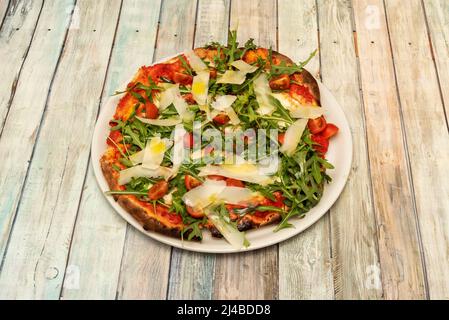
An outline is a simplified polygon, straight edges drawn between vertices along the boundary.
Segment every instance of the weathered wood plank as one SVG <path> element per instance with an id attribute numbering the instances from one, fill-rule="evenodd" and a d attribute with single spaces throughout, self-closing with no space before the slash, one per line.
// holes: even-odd
<path id="1" fill-rule="evenodd" d="M 74 0 L 65 0 L 57 2 L 46 3 L 42 10 L 41 18 L 37 26 L 33 41 L 22 69 L 20 77 L 15 85 L 15 96 L 10 105 L 8 118 L 6 120 L 0 140 L 0 153 L 3 159 L 0 164 L 0 210 L 0 260 L 3 258 L 19 201 L 33 149 L 47 100 L 48 92 L 62 48 L 70 19 L 70 13 L 63 14 L 65 7 L 73 6 Z M 11 64 L 18 62 L 12 61 Z"/>
<path id="2" fill-rule="evenodd" d="M 386 2 L 386 8 L 402 112 L 409 153 L 415 198 L 425 258 L 430 298 L 435 299 L 449 299 L 449 174 L 447 170 L 447 164 L 449 160 L 449 135 L 446 125 L 443 105 L 441 99 L 436 71 L 429 44 L 424 12 L 420 0 L 410 0 L 406 6 L 399 0 L 391 0 Z M 442 72 L 448 73 L 447 69 Z"/>
<path id="3" fill-rule="evenodd" d="M 329 216 L 325 215 L 322 219 L 301 234 L 279 245 L 279 299 L 332 299 L 334 295 L 333 290 L 330 242 Z M 279 0 L 278 5 L 279 51 L 289 56 L 295 61 L 305 60 L 313 51 L 319 47 L 316 0 L 310 0 L 298 2 L 291 0 Z M 317 55 L 306 67 L 316 77 L 319 73 L 319 56 Z"/>
<path id="4" fill-rule="evenodd" d="M 200 47 L 212 41 L 218 41 L 222 43 L 226 43 L 228 29 L 230 9 L 230 0 L 199 0 L 198 5 L 198 9 L 196 25 L 197 25 L 195 34 L 194 47 Z"/>
<path id="5" fill-rule="evenodd" d="M 373 196 L 378 228 L 379 250 L 384 296 L 387 299 L 425 298 L 425 282 L 423 272 L 423 266 L 420 254 L 415 212 L 405 149 L 401 124 L 400 109 L 396 88 L 393 65 L 385 16 L 383 2 L 379 0 L 361 0 L 353 2 L 355 22 L 358 38 L 359 56 L 364 105 L 366 120 L 370 167 L 373 187 Z"/>
<path id="6" fill-rule="evenodd" d="M 52 87 L 46 111 L 34 152 L 13 231 L 5 257 L 0 279 L 1 295 L 6 298 L 59 298 L 70 243 L 82 188 L 87 168 L 90 142 L 106 71 L 120 9 L 121 1 L 100 1 L 78 0 L 79 16 L 78 27 L 70 29 Z M 99 17 L 98 12 L 103 12 Z"/>
<path id="7" fill-rule="evenodd" d="M 251 252 L 239 254 L 217 255 L 215 265 L 214 299 L 274 299 L 278 298 L 278 267 L 277 246 L 271 246 L 271 247 Z M 272 46 L 276 49 L 276 5 L 275 1 L 266 1 L 262 0 L 258 1 L 234 0 L 231 4 L 231 27 L 239 24 L 238 33 L 238 37 L 242 45 L 248 38 L 254 38 L 257 44 L 266 47 Z"/>
<path id="8" fill-rule="evenodd" d="M 216 255 L 216 262 L 214 288 L 214 299 L 220 299 L 224 300 L 235 299 L 278 299 L 278 271 L 277 246 L 270 247 L 254 251 L 229 255 Z"/>
<path id="9" fill-rule="evenodd" d="M 215 255 L 200 254 L 173 248 L 170 269 L 170 273 L 168 299 L 211 299 L 213 290 L 214 265 L 215 259 Z M 230 0 L 200 0 L 198 3 L 198 11 L 197 16 L 194 47 L 199 47 L 211 41 L 218 41 L 222 43 L 226 43 L 229 17 Z"/>
<path id="10" fill-rule="evenodd" d="M 363 116 L 363 107 L 359 90 L 358 67 L 354 42 L 352 23 L 352 14 L 350 1 L 341 0 L 337 1 L 325 1 L 319 0 L 318 5 L 319 26 L 320 32 L 321 67 L 322 82 L 333 92 L 343 108 L 350 124 L 354 146 L 352 169 L 346 186 L 342 194 L 330 211 L 333 271 L 335 295 L 336 299 L 379 299 L 382 295 L 382 287 L 377 246 L 376 228 L 369 171 L 365 127 Z"/>
<path id="11" fill-rule="evenodd" d="M 238 27 L 238 40 L 242 46 L 249 38 L 254 38 L 256 44 L 267 47 L 273 46 L 273 49 L 277 47 L 277 36 L 276 29 L 277 25 L 276 16 L 277 12 L 276 5 L 276 1 L 270 0 L 266 1 L 260 0 L 236 0 L 231 2 L 231 17 L 230 26 L 232 30 Z"/>
<path id="12" fill-rule="evenodd" d="M 120 276 L 118 294 L 118 298 L 123 299 L 165 299 L 169 280 L 170 257 L 171 247 L 159 243 L 142 234 L 133 228 L 129 226 Z M 162 3 L 160 23 L 155 54 L 155 59 L 158 60 L 185 50 L 191 49 L 194 37 L 195 21 L 197 1 L 185 0 L 181 1 L 169 0 L 164 0 Z"/>
<path id="13" fill-rule="evenodd" d="M 127 227 L 125 220 L 118 216 L 111 207 L 98 187 L 97 182 L 90 164 L 85 183 L 73 237 L 68 265 L 69 272 L 76 269 L 76 273 L 66 273 L 61 299 L 115 299 Z M 147 65 L 151 63 L 155 44 L 159 15 L 160 1 L 153 1 L 151 10 L 142 10 L 148 3 L 143 0 L 132 0 L 123 2 L 116 36 L 102 101 L 106 102 L 111 94 L 130 79 L 132 73 L 142 65 Z M 132 54 L 128 53 L 132 47 Z"/>
<path id="14" fill-rule="evenodd" d="M 433 53 L 437 68 L 441 92 L 443 97 L 446 110 L 446 120 L 449 121 L 449 41 L 449 2 L 445 0 L 423 0 L 423 2 L 427 19 L 431 41 L 433 49 Z"/>
<path id="15" fill-rule="evenodd" d="M 11 2 L 9 9 L 4 18 L 2 26 L 0 30 L 0 60 L 9 62 L 0 64 L 0 73 L 2 76 L 2 84 L 0 87 L 0 135 L 7 115 L 10 104 L 15 92 L 19 75 L 24 60 L 30 46 L 33 35 L 43 4 L 42 0 L 25 0 L 21 1 L 15 1 Z M 2 10 L 6 10 L 3 6 Z"/>
<path id="16" fill-rule="evenodd" d="M 9 4 L 10 1 L 7 1 L 5 0 L 0 2 L 0 27 L 1 27 L 3 22 L 6 15 Z"/>

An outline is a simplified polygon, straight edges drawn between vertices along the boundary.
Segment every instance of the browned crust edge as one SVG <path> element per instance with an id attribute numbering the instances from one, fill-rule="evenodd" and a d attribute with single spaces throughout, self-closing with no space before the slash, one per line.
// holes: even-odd
<path id="1" fill-rule="evenodd" d="M 182 230 L 179 228 L 166 226 L 160 221 L 150 216 L 147 211 L 150 210 L 140 204 L 135 200 L 129 196 L 125 195 L 114 195 L 114 200 L 125 210 L 132 216 L 142 225 L 145 230 L 153 231 L 170 236 L 178 238 L 181 238 L 181 234 Z M 116 179 L 114 176 L 114 169 L 112 168 L 112 164 L 106 161 L 102 158 L 100 162 L 103 174 L 111 190 L 118 190 L 118 184 Z"/>
<path id="2" fill-rule="evenodd" d="M 320 106 L 320 92 L 318 84 L 316 80 L 309 71 L 304 68 L 302 72 L 300 74 L 302 78 L 303 82 L 311 91 L 315 99 L 318 103 Z M 290 58 L 278 52 L 274 51 L 273 50 L 273 55 L 279 59 L 289 64 L 292 64 L 293 62 Z"/>

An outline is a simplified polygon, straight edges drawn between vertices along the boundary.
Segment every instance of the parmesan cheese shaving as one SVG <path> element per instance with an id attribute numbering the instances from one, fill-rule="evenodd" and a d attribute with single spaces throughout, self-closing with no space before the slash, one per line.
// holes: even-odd
<path id="1" fill-rule="evenodd" d="M 245 188 L 226 186 L 226 182 L 206 179 L 202 185 L 191 190 L 184 194 L 183 199 L 186 205 L 201 210 L 214 203 L 223 202 L 231 204 L 238 204 L 249 200 L 255 197 L 255 193 L 249 189 Z"/>
<path id="2" fill-rule="evenodd" d="M 193 97 L 198 104 L 201 105 L 205 105 L 207 102 L 208 94 L 209 76 L 210 78 L 209 71 L 202 71 L 197 73 L 197 75 L 193 77 L 192 89 L 192 93 Z"/>
<path id="3" fill-rule="evenodd" d="M 156 119 L 149 119 L 136 116 L 137 119 L 144 123 L 157 126 L 174 126 L 183 122 L 182 121 L 180 118 Z"/>
<path id="4" fill-rule="evenodd" d="M 153 178 L 157 178 L 162 177 L 166 179 L 171 175 L 171 169 L 164 167 L 159 167 L 155 169 L 147 169 L 140 165 L 120 171 L 118 181 L 119 185 L 124 185 L 130 182 L 133 178 L 144 177 Z"/>
<path id="5" fill-rule="evenodd" d="M 208 70 L 208 69 L 207 65 L 203 62 L 201 58 L 196 55 L 194 51 L 188 51 L 190 52 L 186 52 L 185 55 L 192 69 L 197 73 L 203 71 Z"/>
<path id="6" fill-rule="evenodd" d="M 288 128 L 285 134 L 284 143 L 279 150 L 285 154 L 289 156 L 291 156 L 295 151 L 301 139 L 303 133 L 307 125 L 308 121 L 307 119 L 300 119 L 295 122 L 289 127 Z"/>
<path id="7" fill-rule="evenodd" d="M 159 167 L 163 160 L 165 152 L 168 148 L 170 142 L 166 139 L 162 139 L 159 137 L 152 137 L 147 143 L 143 151 L 142 167 L 149 169 L 155 169 Z"/>
<path id="8" fill-rule="evenodd" d="M 253 66 L 251 65 L 242 60 L 237 60 L 230 64 L 239 70 L 240 71 L 246 74 L 255 72 L 258 68 L 259 67 Z"/>
<path id="9" fill-rule="evenodd" d="M 254 79 L 254 91 L 256 95 L 256 99 L 259 105 L 257 112 L 262 115 L 271 115 L 276 108 L 271 104 L 270 100 L 270 96 L 272 92 L 266 75 L 262 73 Z"/>
<path id="10" fill-rule="evenodd" d="M 230 70 L 226 70 L 225 73 L 218 77 L 217 82 L 217 83 L 234 84 L 241 84 L 245 81 L 246 77 L 246 73 L 245 72 Z"/>
<path id="11" fill-rule="evenodd" d="M 315 119 L 323 115 L 323 108 L 321 107 L 300 104 L 297 100 L 293 99 L 288 93 L 273 93 L 272 96 L 278 100 L 285 109 L 289 110 L 291 116 L 295 118 Z"/>
<path id="12" fill-rule="evenodd" d="M 273 180 L 268 176 L 262 173 L 258 166 L 253 164 L 247 163 L 240 164 L 234 164 L 212 165 L 208 165 L 204 167 L 200 168 L 199 176 L 218 175 L 225 177 L 262 185 L 266 185 L 272 183 Z"/>

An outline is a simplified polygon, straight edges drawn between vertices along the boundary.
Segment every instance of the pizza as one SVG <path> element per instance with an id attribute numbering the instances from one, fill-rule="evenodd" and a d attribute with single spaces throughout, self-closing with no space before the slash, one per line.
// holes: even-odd
<path id="1" fill-rule="evenodd" d="M 258 47 L 251 38 L 242 46 L 236 41 L 236 31 L 230 31 L 227 44 L 211 43 L 150 66 L 142 66 L 124 90 L 116 93 L 120 98 L 113 117 L 109 122 L 110 132 L 106 139 L 107 147 L 100 160 L 101 168 L 110 190 L 107 195 L 112 197 L 147 230 L 190 241 L 201 241 L 205 232 L 210 232 L 215 239 L 223 238 L 236 248 L 250 246 L 244 231 L 276 223 L 275 232 L 291 226 L 290 219 L 301 218 L 321 200 L 325 184 L 332 180 L 326 172 L 334 167 L 325 159 L 330 139 L 338 133 L 338 127 L 326 121 L 320 102 L 320 93 L 316 79 L 304 68 L 315 52 L 304 62 L 296 63 L 286 56 L 269 48 Z"/>

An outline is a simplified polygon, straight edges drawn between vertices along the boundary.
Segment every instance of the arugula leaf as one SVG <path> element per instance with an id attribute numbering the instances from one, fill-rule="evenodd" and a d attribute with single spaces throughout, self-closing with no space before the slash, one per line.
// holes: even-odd
<path id="1" fill-rule="evenodd" d="M 290 75 L 297 72 L 302 72 L 303 69 L 310 61 L 316 54 L 318 50 L 315 50 L 315 51 L 311 53 L 309 57 L 304 61 L 297 64 L 293 63 L 292 65 L 288 65 L 283 61 L 278 65 L 273 65 L 271 62 L 270 78 L 284 74 L 286 74 Z"/>

